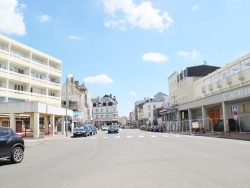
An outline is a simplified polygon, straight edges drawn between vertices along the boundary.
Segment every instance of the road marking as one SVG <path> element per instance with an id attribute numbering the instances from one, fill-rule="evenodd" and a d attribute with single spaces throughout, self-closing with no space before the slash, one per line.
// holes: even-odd
<path id="1" fill-rule="evenodd" d="M 89 139 L 96 139 L 98 137 L 92 137 Z"/>
<path id="2" fill-rule="evenodd" d="M 133 136 L 127 136 L 127 138 L 131 138 Z"/>
<path id="3" fill-rule="evenodd" d="M 117 137 L 113 137 L 116 138 L 120 138 L 120 136 L 115 136 Z"/>
<path id="4" fill-rule="evenodd" d="M 173 135 L 176 137 L 182 137 L 179 135 Z"/>
<path id="5" fill-rule="evenodd" d="M 154 135 L 149 136 L 153 138 L 157 136 Z"/>
<path id="6" fill-rule="evenodd" d="M 106 139 L 109 137 L 102 137 Z"/>
<path id="7" fill-rule="evenodd" d="M 170 136 L 164 135 L 161 136 L 164 137 L 168 137 Z"/>
<path id="8" fill-rule="evenodd" d="M 145 136 L 139 135 L 141 136 L 137 136 L 141 138 Z"/>

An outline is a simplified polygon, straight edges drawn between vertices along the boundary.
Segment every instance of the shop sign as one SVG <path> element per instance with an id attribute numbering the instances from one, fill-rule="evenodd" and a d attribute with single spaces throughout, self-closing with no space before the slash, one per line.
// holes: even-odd
<path id="1" fill-rule="evenodd" d="M 250 95 L 250 87 L 246 87 L 246 88 L 239 89 L 225 93 L 226 94 L 222 94 L 223 99 L 226 100 L 230 100 L 240 98 L 245 97 Z"/>

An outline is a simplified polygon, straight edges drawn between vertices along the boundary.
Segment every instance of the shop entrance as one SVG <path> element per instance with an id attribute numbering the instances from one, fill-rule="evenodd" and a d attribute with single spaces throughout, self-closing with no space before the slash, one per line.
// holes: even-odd
<path id="1" fill-rule="evenodd" d="M 209 125 L 209 129 L 211 130 L 213 128 L 211 127 L 215 125 L 215 123 L 217 123 L 221 118 L 221 109 L 220 107 L 217 107 L 213 108 L 207 109 L 208 113 L 208 115 L 211 120 L 212 125 Z"/>

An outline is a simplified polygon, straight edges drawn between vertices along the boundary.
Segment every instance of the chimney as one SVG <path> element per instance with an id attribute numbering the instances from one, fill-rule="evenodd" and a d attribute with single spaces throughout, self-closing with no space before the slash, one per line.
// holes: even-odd
<path id="1" fill-rule="evenodd" d="M 74 81 L 74 83 L 77 89 L 78 87 L 79 89 L 79 81 Z"/>

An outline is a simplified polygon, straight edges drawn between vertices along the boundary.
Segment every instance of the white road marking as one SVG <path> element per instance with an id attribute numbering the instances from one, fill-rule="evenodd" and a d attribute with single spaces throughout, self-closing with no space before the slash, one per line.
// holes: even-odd
<path id="1" fill-rule="evenodd" d="M 98 137 L 92 137 L 89 139 L 96 139 Z"/>
<path id="2" fill-rule="evenodd" d="M 127 136 L 127 138 L 131 138 L 133 136 Z"/>
<path id="3" fill-rule="evenodd" d="M 102 137 L 106 139 L 109 137 Z"/>
<path id="4" fill-rule="evenodd" d="M 168 137 L 170 136 L 164 135 L 161 136 L 164 137 Z"/>
<path id="5" fill-rule="evenodd" d="M 115 136 L 117 137 L 113 137 L 116 138 L 120 138 L 120 136 Z"/>
<path id="6" fill-rule="evenodd" d="M 139 135 L 141 136 L 137 136 L 141 138 L 145 136 Z"/>
<path id="7" fill-rule="evenodd" d="M 149 136 L 153 138 L 157 136 L 154 135 Z"/>

